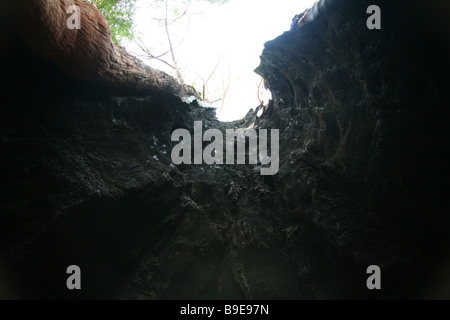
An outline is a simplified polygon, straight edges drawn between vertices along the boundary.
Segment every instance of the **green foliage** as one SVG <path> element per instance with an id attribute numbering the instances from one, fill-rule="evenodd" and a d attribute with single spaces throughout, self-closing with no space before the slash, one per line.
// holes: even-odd
<path id="1" fill-rule="evenodd" d="M 133 28 L 134 25 L 133 18 L 136 8 L 136 0 L 84 0 L 96 6 L 106 18 L 110 26 L 113 41 L 114 41 L 120 44 L 122 40 L 127 39 L 132 40 L 134 39 Z M 179 0 L 174 2 L 173 14 L 176 17 L 182 14 L 187 4 L 194 0 Z M 225 4 L 229 0 L 195 0 L 198 1 L 206 1 L 215 4 Z M 157 5 L 164 5 L 168 0 L 148 0 Z"/>
<path id="2" fill-rule="evenodd" d="M 191 4 L 196 3 L 209 3 L 215 5 L 221 5 L 225 4 L 230 0 L 146 0 L 153 8 L 155 13 L 157 13 L 156 17 L 148 17 L 160 22 L 160 24 L 166 34 L 169 45 L 168 51 L 160 56 L 154 56 L 151 52 L 150 47 L 142 42 L 138 36 L 139 41 L 135 40 L 134 30 L 134 16 L 139 0 L 84 0 L 98 8 L 108 21 L 111 32 L 112 40 L 119 44 L 125 39 L 134 40 L 148 56 L 151 59 L 156 59 L 171 67 L 180 83 L 184 84 L 184 80 L 182 75 L 182 71 L 179 67 L 174 50 L 175 49 L 170 34 L 171 25 L 176 22 L 181 21 L 189 15 L 188 12 Z M 160 58 L 170 51 L 173 62 L 169 63 Z M 202 86 L 204 99 L 209 78 L 214 74 L 215 68 L 206 82 L 202 79 L 203 82 Z M 195 87 L 195 82 L 191 84 Z M 226 91 L 223 96 L 225 99 Z"/>
<path id="3" fill-rule="evenodd" d="M 123 39 L 127 39 L 134 40 L 133 27 L 133 18 L 135 11 L 136 0 L 88 0 L 86 1 L 96 6 L 102 13 L 106 18 L 110 26 L 113 41 L 120 44 Z"/>

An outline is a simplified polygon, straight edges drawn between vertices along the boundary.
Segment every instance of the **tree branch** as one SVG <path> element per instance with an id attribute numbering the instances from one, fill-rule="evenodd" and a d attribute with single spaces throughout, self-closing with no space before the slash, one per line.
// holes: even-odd
<path id="1" fill-rule="evenodd" d="M 176 61 L 172 43 L 169 31 L 168 14 L 168 6 L 166 1 L 166 14 L 164 24 L 167 37 L 171 54 L 175 69 L 177 77 L 180 83 L 180 84 L 184 85 L 184 81 Z"/>
<path id="2" fill-rule="evenodd" d="M 142 42 L 141 43 L 135 40 L 135 42 L 141 49 L 146 55 L 152 59 L 155 59 L 166 64 L 167 65 L 171 68 L 176 70 L 176 68 L 164 60 L 160 58 L 162 56 L 169 52 L 167 52 L 162 55 L 158 56 L 154 56 L 144 44 L 143 45 L 142 40 L 138 40 Z"/>
<path id="3" fill-rule="evenodd" d="M 223 91 L 221 108 L 220 106 L 219 110 L 215 113 L 218 115 L 220 114 L 223 109 L 225 102 L 226 97 L 230 87 L 231 77 L 231 70 L 229 66 L 228 67 L 228 79 L 226 88 L 225 85 L 223 74 L 222 75 L 222 85 Z"/>
<path id="4" fill-rule="evenodd" d="M 170 25 L 182 18 L 184 16 L 185 16 L 189 8 L 190 4 L 190 2 L 189 2 L 184 12 L 178 17 L 173 20 L 174 21 L 168 22 L 168 25 Z M 167 1 L 166 3 L 166 20 L 167 18 Z"/>
<path id="5" fill-rule="evenodd" d="M 257 93 L 258 99 L 260 103 L 261 106 L 265 105 L 264 104 L 264 103 L 261 98 L 261 93 L 260 91 L 261 87 L 264 83 L 264 79 L 262 77 L 259 86 L 258 84 L 258 89 Z"/>

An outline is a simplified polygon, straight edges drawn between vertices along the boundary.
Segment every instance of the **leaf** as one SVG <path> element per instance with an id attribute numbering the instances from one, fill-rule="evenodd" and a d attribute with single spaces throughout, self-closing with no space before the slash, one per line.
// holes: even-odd
<path id="1" fill-rule="evenodd" d="M 134 18 L 136 0 L 88 0 L 86 1 L 97 7 L 101 13 L 105 16 L 110 26 L 111 33 L 113 41 L 114 41 L 120 44 L 123 39 L 127 39 L 134 40 L 133 26 L 134 27 L 133 17 Z"/>

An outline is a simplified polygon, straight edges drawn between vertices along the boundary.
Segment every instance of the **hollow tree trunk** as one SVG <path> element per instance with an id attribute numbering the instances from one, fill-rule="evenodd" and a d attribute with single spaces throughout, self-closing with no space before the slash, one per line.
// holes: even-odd
<path id="1" fill-rule="evenodd" d="M 63 69 L 68 75 L 78 79 L 90 81 L 125 90 L 142 93 L 154 91 L 166 91 L 178 96 L 187 95 L 196 95 L 195 90 L 191 87 L 181 85 L 172 77 L 161 71 L 150 68 L 130 54 L 122 47 L 113 42 L 107 20 L 96 7 L 86 2 L 78 0 L 22 0 L 17 2 L 15 9 L 15 25 L 26 45 L 36 54 L 45 59 L 53 61 Z M 79 6 L 81 14 L 81 29 L 68 29 L 67 20 L 73 13 L 66 13 L 68 7 L 75 4 Z"/>

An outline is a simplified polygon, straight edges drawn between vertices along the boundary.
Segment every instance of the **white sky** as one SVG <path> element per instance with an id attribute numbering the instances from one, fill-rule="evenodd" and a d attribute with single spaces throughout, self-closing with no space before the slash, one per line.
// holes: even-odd
<path id="1" fill-rule="evenodd" d="M 223 90 L 223 83 L 227 84 L 230 78 L 230 87 L 226 97 L 224 107 L 218 115 L 219 120 L 228 121 L 240 119 L 251 109 L 258 106 L 257 88 L 261 78 L 253 71 L 259 64 L 264 42 L 271 40 L 289 29 L 293 16 L 302 12 L 313 4 L 316 0 L 230 0 L 226 5 L 211 5 L 206 1 L 194 1 L 189 8 L 188 14 L 177 22 L 170 26 L 170 31 L 175 53 L 179 66 L 182 70 L 184 79 L 187 84 L 194 84 L 197 90 L 201 91 L 202 77 L 206 80 L 220 60 L 220 64 L 208 84 L 207 98 L 212 101 L 221 98 Z M 164 17 L 165 7 L 161 9 L 151 7 L 152 1 L 144 0 L 138 0 L 138 8 L 135 19 L 136 31 L 155 56 L 168 51 L 168 44 L 165 32 L 158 21 L 152 19 Z M 158 61 L 153 60 L 147 63 L 153 67 L 174 75 L 170 68 Z M 138 55 L 143 54 L 139 47 L 132 43 L 127 42 L 123 45 L 130 51 Z M 173 0 L 168 2 L 177 3 L 181 13 L 185 8 L 180 1 Z M 162 58 L 173 65 L 170 53 Z M 263 98 L 266 104 L 270 95 L 268 91 Z M 219 101 L 213 105 L 219 107 L 223 103 Z"/>

